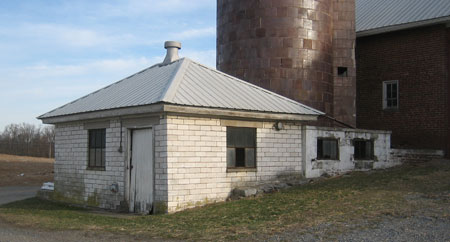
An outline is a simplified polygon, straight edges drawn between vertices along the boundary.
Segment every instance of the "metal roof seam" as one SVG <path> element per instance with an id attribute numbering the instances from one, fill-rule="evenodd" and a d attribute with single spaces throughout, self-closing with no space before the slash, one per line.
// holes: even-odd
<path id="1" fill-rule="evenodd" d="M 324 113 L 311 107 L 307 106 L 303 104 L 275 93 L 260 87 L 252 84 L 248 82 L 241 80 L 235 77 L 229 75 L 225 73 L 221 72 L 217 70 L 212 69 L 194 61 L 191 61 L 194 63 L 204 68 L 206 68 L 212 71 L 217 73 L 235 80 L 246 85 L 259 90 L 265 92 L 269 94 L 280 98 L 293 103 L 298 104 L 299 104 L 305 108 L 310 110 L 319 114 L 324 114 Z"/>
<path id="2" fill-rule="evenodd" d="M 203 82 L 211 84 L 214 82 L 214 85 L 211 85 L 212 89 L 212 91 L 216 90 L 215 94 L 218 95 L 224 93 L 223 89 L 225 89 L 227 85 L 222 85 L 222 84 L 219 80 L 215 80 L 215 79 L 210 73 L 210 69 L 204 69 L 194 65 L 194 68 L 191 69 L 189 73 L 192 77 L 193 78 L 189 78 L 192 82 L 196 82 L 195 79 L 207 79 Z M 221 95 L 222 99 L 222 101 L 226 103 L 225 104 L 219 101 L 220 105 L 225 106 L 223 107 L 230 106 L 239 106 L 239 103 L 235 102 L 231 99 L 231 105 L 226 95 Z M 219 84 L 221 88 L 217 88 Z M 215 99 L 219 99 L 217 97 L 217 95 Z M 204 73 L 199 73 L 199 72 L 203 72 Z"/>
<path id="3" fill-rule="evenodd" d="M 238 98 L 245 96 L 246 95 L 242 95 L 241 90 L 236 90 L 234 83 L 225 83 L 231 80 L 227 78 L 222 76 L 219 76 L 218 80 L 216 80 L 216 85 L 221 85 L 222 89 L 223 89 L 222 92 L 225 93 L 227 92 L 236 94 L 238 93 L 241 95 L 235 95 L 235 98 L 228 99 L 228 97 L 225 97 L 233 104 L 228 106 L 242 107 L 242 102 L 239 101 Z M 203 71 L 212 79 L 214 79 L 212 74 L 212 70 L 208 68 L 206 69 L 200 66 L 197 67 L 201 68 L 200 70 L 204 69 Z"/>
<path id="4" fill-rule="evenodd" d="M 183 76 L 186 69 L 190 62 L 186 62 L 186 58 L 182 58 L 168 65 L 170 65 L 175 63 L 179 64 L 178 65 L 174 72 L 173 72 L 171 77 L 166 85 L 165 89 L 161 94 L 159 98 L 159 100 L 167 102 L 169 102 L 173 101 L 173 98 L 180 84 L 180 78 Z"/>
<path id="5" fill-rule="evenodd" d="M 218 105 L 217 99 L 215 99 L 211 93 L 205 90 L 204 91 L 204 86 L 203 86 L 195 80 L 200 78 L 190 78 L 190 77 L 186 72 L 186 74 L 183 78 L 184 82 L 186 82 L 190 84 L 185 86 L 193 86 L 197 91 L 201 91 L 202 93 L 208 100 L 201 99 L 206 103 L 210 102 L 210 105 L 213 106 L 221 106 L 220 101 Z"/>

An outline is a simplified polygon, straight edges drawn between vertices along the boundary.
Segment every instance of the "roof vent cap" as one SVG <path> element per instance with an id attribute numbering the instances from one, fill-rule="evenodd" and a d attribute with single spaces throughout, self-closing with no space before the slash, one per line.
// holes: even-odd
<path id="1" fill-rule="evenodd" d="M 179 59 L 178 52 L 179 49 L 181 49 L 181 43 L 176 41 L 166 41 L 164 45 L 164 48 L 167 49 L 167 53 L 165 58 L 162 64 L 169 64 Z"/>

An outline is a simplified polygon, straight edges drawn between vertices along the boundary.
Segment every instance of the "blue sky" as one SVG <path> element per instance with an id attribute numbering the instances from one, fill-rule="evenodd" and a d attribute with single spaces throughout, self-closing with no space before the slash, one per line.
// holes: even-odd
<path id="1" fill-rule="evenodd" d="M 27 122 L 37 125 L 41 123 L 36 117 L 44 113 L 137 72 L 151 65 L 162 61 L 165 55 L 163 45 L 165 40 L 176 40 L 182 42 L 181 56 L 185 56 L 211 67 L 215 67 L 216 21 L 216 0 L 174 0 L 82 1 L 6 0 L 0 2 L 0 111 L 0 132 L 9 123 Z"/>

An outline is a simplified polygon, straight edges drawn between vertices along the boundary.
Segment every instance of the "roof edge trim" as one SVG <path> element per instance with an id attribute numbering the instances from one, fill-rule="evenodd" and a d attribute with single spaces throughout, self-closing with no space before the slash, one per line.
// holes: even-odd
<path id="1" fill-rule="evenodd" d="M 158 113 L 163 111 L 163 103 L 159 102 L 159 103 L 152 104 L 140 106 L 127 107 L 121 108 L 102 110 L 93 111 L 66 115 L 49 117 L 47 118 L 40 118 L 44 124 L 52 124 L 69 122 L 91 120 L 91 119 L 110 118 L 132 115 L 150 113 Z"/>
<path id="2" fill-rule="evenodd" d="M 262 119 L 267 120 L 274 120 L 297 121 L 316 121 L 319 115 L 309 114 L 289 114 L 283 113 L 263 112 L 259 111 L 237 110 L 228 109 L 220 108 L 209 108 L 192 106 L 165 104 L 162 111 L 169 113 L 175 113 L 189 115 L 205 116 L 209 116 L 233 118 L 249 119 L 258 120 Z"/>
<path id="3" fill-rule="evenodd" d="M 437 18 L 421 21 L 413 22 L 401 24 L 393 25 L 386 26 L 373 29 L 365 30 L 356 32 L 356 37 L 362 37 L 380 34 L 385 33 L 414 28 L 426 26 L 430 25 L 441 24 L 449 23 L 450 21 L 450 16 L 446 16 L 444 17 Z"/>

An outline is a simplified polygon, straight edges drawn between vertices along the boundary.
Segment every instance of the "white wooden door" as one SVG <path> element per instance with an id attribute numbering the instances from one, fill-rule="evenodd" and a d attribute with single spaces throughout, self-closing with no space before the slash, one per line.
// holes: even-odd
<path id="1" fill-rule="evenodd" d="M 153 196 L 153 181 L 154 183 L 153 174 L 153 144 L 152 129 L 137 129 L 132 131 L 131 155 L 130 166 L 130 212 L 143 213 L 148 213 L 152 210 Z"/>

